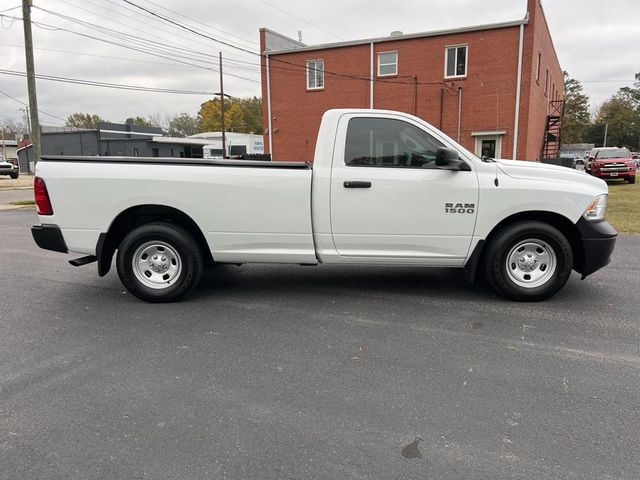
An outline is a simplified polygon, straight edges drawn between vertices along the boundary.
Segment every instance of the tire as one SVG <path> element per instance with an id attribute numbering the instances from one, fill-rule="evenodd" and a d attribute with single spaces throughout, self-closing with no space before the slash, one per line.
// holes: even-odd
<path id="1" fill-rule="evenodd" d="M 10 178 L 13 179 L 17 179 L 19 177 L 19 173 L 15 172 L 11 172 L 13 173 L 10 173 Z"/>
<path id="2" fill-rule="evenodd" d="M 518 301 L 538 301 L 546 299 L 557 293 L 565 284 L 569 278 L 573 267 L 573 254 L 571 246 L 565 236 L 555 227 L 539 221 L 524 221 L 507 226 L 497 233 L 488 246 L 484 256 L 485 268 L 485 277 L 493 289 L 499 294 L 507 298 Z"/>
<path id="3" fill-rule="evenodd" d="M 145 301 L 154 303 L 178 301 L 186 295 L 199 283 L 203 270 L 204 258 L 200 247 L 188 231 L 177 225 L 165 222 L 142 225 L 129 232 L 119 245 L 116 263 L 119 277 L 126 289 L 135 296 Z"/>
<path id="4" fill-rule="evenodd" d="M 636 176 L 634 175 L 629 177 L 628 176 L 627 180 L 629 184 L 635 184 L 636 182 Z"/>

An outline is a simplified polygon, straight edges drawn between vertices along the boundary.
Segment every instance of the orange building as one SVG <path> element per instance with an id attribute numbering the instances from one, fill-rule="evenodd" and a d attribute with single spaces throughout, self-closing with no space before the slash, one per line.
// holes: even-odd
<path id="1" fill-rule="evenodd" d="M 476 154 L 499 158 L 537 160 L 544 156 L 556 156 L 563 96 L 563 76 L 540 1 L 528 0 L 526 15 L 523 20 L 412 34 L 396 32 L 386 37 L 309 46 L 264 28 L 260 30 L 265 153 L 271 153 L 274 160 L 313 160 L 316 136 L 323 113 L 330 108 L 369 108 L 397 110 L 417 115 L 440 129 Z"/>

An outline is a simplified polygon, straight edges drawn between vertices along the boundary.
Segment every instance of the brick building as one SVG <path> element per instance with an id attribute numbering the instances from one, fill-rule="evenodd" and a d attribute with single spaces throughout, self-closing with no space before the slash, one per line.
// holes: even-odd
<path id="1" fill-rule="evenodd" d="M 527 0 L 527 14 L 522 20 L 413 34 L 394 32 L 388 37 L 309 46 L 267 29 L 261 29 L 263 111 L 265 152 L 270 152 L 275 160 L 313 160 L 316 133 L 323 113 L 330 108 L 369 108 L 397 110 L 417 115 L 437 127 L 475 153 L 502 158 L 537 160 L 542 156 L 544 139 L 552 139 L 552 145 L 545 145 L 545 156 L 555 153 L 555 142 L 563 96 L 563 77 L 540 0 Z"/>

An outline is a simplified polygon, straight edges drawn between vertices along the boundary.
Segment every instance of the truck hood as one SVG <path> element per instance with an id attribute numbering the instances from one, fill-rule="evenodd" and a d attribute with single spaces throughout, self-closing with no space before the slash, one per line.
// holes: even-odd
<path id="1" fill-rule="evenodd" d="M 537 162 L 525 161 L 496 159 L 497 166 L 503 173 L 511 177 L 521 179 L 550 181 L 555 182 L 565 182 L 578 183 L 600 189 L 605 194 L 608 190 L 608 185 L 602 180 L 594 177 L 584 172 L 560 166 L 541 163 Z"/>

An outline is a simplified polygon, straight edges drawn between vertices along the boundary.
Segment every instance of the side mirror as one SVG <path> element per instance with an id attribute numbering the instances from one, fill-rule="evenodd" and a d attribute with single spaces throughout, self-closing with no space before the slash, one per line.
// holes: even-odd
<path id="1" fill-rule="evenodd" d="M 452 170 L 471 171 L 470 167 L 463 161 L 459 159 L 459 155 L 457 150 L 450 148 L 442 147 L 438 147 L 436 154 L 436 158 L 435 162 L 437 167 L 443 169 L 448 170 Z"/>

